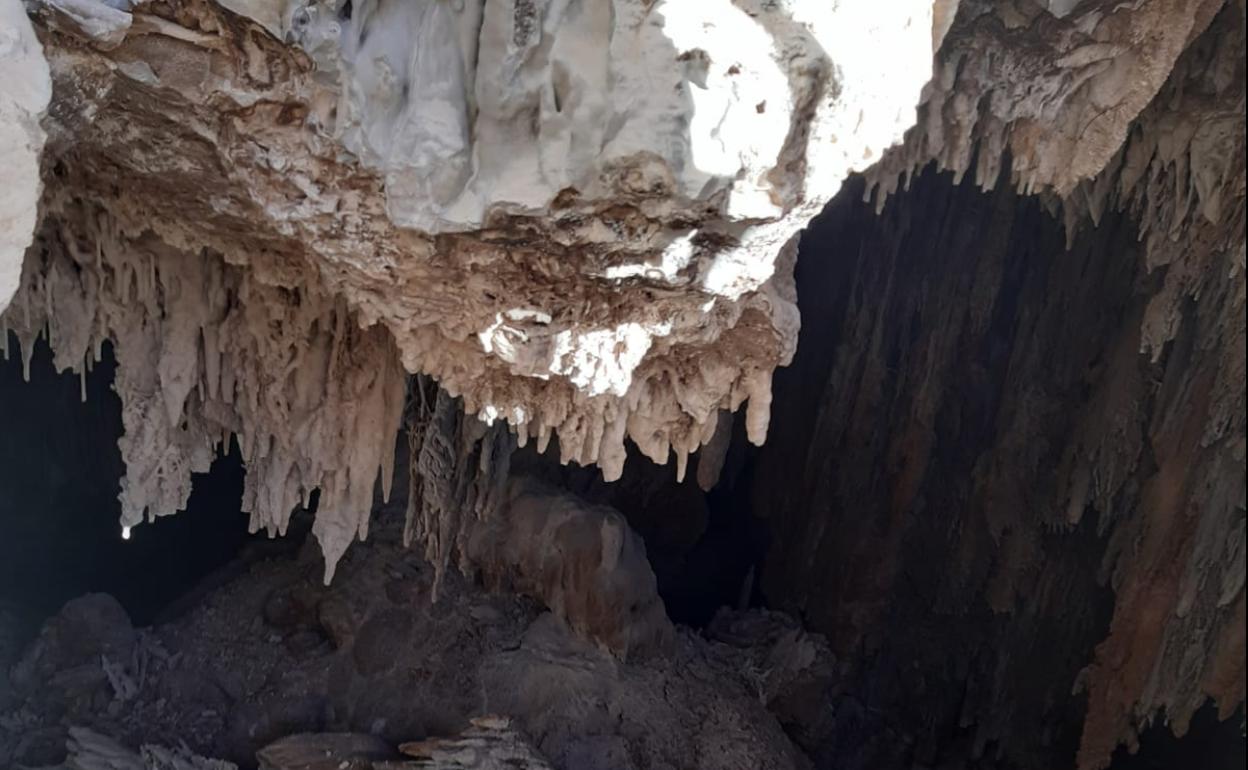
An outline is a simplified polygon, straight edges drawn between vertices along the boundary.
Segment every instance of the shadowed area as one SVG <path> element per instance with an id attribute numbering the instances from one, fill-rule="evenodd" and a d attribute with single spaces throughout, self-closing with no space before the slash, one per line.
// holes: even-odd
<path id="1" fill-rule="evenodd" d="M 159 611 L 207 574 L 232 558 L 247 539 L 247 518 L 239 512 L 244 470 L 236 448 L 214 462 L 210 473 L 196 476 L 186 514 L 161 517 L 132 529 L 130 540 L 121 539 L 117 494 L 123 469 L 116 441 L 122 432 L 120 403 L 111 387 L 115 363 L 111 347 L 106 344 L 103 358 L 83 380 L 73 373 L 56 373 L 49 349 L 41 338 L 31 359 L 29 383 L 23 381 L 20 354 L 14 338 L 9 339 L 10 360 L 0 360 L 0 517 L 6 536 L 0 540 L 0 599 L 36 622 L 56 611 L 65 601 L 88 592 L 107 592 L 118 598 L 137 624 L 150 623 Z"/>

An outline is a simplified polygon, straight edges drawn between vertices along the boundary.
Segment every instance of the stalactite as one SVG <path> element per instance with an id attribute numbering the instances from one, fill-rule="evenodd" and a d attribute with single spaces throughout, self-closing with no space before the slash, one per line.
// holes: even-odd
<path id="1" fill-rule="evenodd" d="M 59 370 L 83 370 L 86 361 L 98 360 L 102 342 L 112 340 L 118 361 L 115 388 L 122 402 L 124 431 L 118 442 L 127 468 L 121 491 L 123 530 L 183 508 L 190 494 L 192 473 L 206 472 L 216 452 L 228 449 L 230 435 L 237 435 L 247 469 L 243 507 L 251 513 L 250 530 L 284 534 L 292 512 L 318 487 L 321 493 L 315 531 L 325 553 L 328 580 L 337 561 L 353 538 L 367 536 L 367 517 L 378 477 L 387 492 L 393 469 L 393 438 L 400 425 L 406 377 L 391 339 L 381 328 L 361 328 L 354 312 L 312 287 L 268 287 L 210 252 L 186 253 L 148 232 L 126 232 L 104 209 L 67 194 L 47 200 L 41 229 L 26 265 L 14 309 L 0 317 L 0 330 L 16 332 L 26 367 L 36 338 L 47 334 Z"/>
<path id="2" fill-rule="evenodd" d="M 410 488 L 404 533 L 405 544 L 410 544 L 413 539 L 423 545 L 426 557 L 441 573 L 451 565 L 470 574 L 476 566 L 468 550 L 468 540 L 475 524 L 493 516 L 499 506 L 508 477 L 508 469 L 514 439 L 502 423 L 488 425 L 463 411 L 461 404 L 443 390 L 438 389 L 432 405 L 413 399 L 408 411 L 407 432 L 411 443 Z M 421 378 L 422 394 L 430 388 Z"/>
<path id="3" fill-rule="evenodd" d="M 931 9 L 925 2 L 884 7 L 862 0 L 830 6 L 806 0 L 700 4 L 622 2 L 613 14 L 517 4 L 358 3 L 346 14 L 340 0 L 281 3 L 265 0 L 224 3 L 263 27 L 205 0 L 156 0 L 122 8 L 92 0 L 71 8 L 45 0 L 31 6 L 45 39 L 58 90 L 45 171 L 61 165 L 132 231 L 140 225 L 185 252 L 207 247 L 273 286 L 317 285 L 365 323 L 389 330 L 407 370 L 431 375 L 470 412 L 540 438 L 558 434 L 564 461 L 599 465 L 607 479 L 619 478 L 629 437 L 656 463 L 689 457 L 710 435 L 718 412 L 750 403 L 752 441 L 765 438 L 771 371 L 791 357 L 798 324 L 789 275 L 794 236 L 853 169 L 865 168 L 907 125 L 931 55 Z M 858 45 L 865 34 L 907 55 L 881 60 Z M 248 443 L 250 456 L 267 456 L 263 445 Z M 420 50 L 401 62 L 391 50 Z"/>
<path id="4" fill-rule="evenodd" d="M 512 589 L 538 598 L 574 630 L 621 657 L 654 653 L 670 642 L 674 631 L 658 597 L 655 576 L 645 557 L 645 546 L 618 511 L 602 505 L 594 505 L 525 477 L 511 478 L 510 463 L 517 440 L 500 421 L 490 426 L 464 412 L 460 403 L 426 379 L 417 377 L 405 422 L 411 453 L 409 495 L 404 532 L 404 544 L 419 543 L 436 570 L 432 595 L 436 601 L 439 586 L 448 568 L 481 579 L 496 589 Z"/>

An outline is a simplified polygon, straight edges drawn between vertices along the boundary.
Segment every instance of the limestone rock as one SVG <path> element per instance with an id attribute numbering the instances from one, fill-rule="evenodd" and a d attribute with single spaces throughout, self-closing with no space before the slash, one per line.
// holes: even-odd
<path id="1" fill-rule="evenodd" d="M 1023 192 L 1051 191 L 1065 199 L 1079 183 L 1099 175 L 1127 139 L 1131 123 L 1161 90 L 1180 56 L 1226 4 L 1223 0 L 1146 0 L 1116 4 L 1062 0 L 1044 5 L 1026 0 L 964 0 L 948 33 L 929 84 L 925 87 L 916 126 L 908 132 L 905 143 L 889 151 L 869 175 L 880 185 L 878 203 L 931 159 L 960 177 L 974 167 L 976 183 L 987 188 L 996 183 L 1002 168 L 1007 168 L 1011 181 Z"/>
<path id="2" fill-rule="evenodd" d="M 40 44 L 26 15 L 21 0 L 0 0 L 0 70 L 6 74 L 0 84 L 0 168 L 5 168 L 5 183 L 0 190 L 0 314 L 4 311 L 19 285 L 23 255 L 32 238 L 37 219 L 37 204 L 40 192 L 39 163 L 44 137 L 39 121 L 51 97 L 51 82 Z"/>
<path id="3" fill-rule="evenodd" d="M 589 505 L 571 495 L 522 477 L 509 482 L 505 500 L 496 514 L 473 528 L 467 538 L 468 560 L 493 583 L 536 596 L 579 633 L 622 656 L 658 653 L 670 644 L 674 631 L 657 593 L 655 576 L 645 556 L 645 545 L 620 513 L 606 506 Z"/>
<path id="4" fill-rule="evenodd" d="M 352 537 L 368 531 L 360 515 L 377 476 L 388 486 L 390 441 L 397 427 L 398 369 L 432 375 L 473 414 L 506 422 L 519 437 L 559 435 L 563 460 L 599 464 L 609 479 L 620 475 L 627 436 L 655 461 L 683 460 L 712 436 L 719 412 L 749 404 L 751 440 L 766 436 L 770 372 L 790 358 L 798 323 L 791 282 L 793 237 L 853 170 L 865 168 L 908 127 L 933 53 L 931 3 L 812 2 L 600 3 L 231 2 L 250 22 L 207 0 L 116 4 L 79 0 L 72 6 L 50 1 L 33 5 L 56 83 L 43 168 L 49 181 L 41 239 L 27 261 L 20 308 L 3 319 L 27 344 L 43 328 L 53 335 L 60 366 L 79 368 L 104 338 L 118 344 L 127 426 L 123 527 L 183 505 L 190 471 L 204 468 L 213 446 L 234 433 L 245 443 L 252 525 L 280 532 L 293 505 L 321 487 L 323 512 L 317 528 L 331 567 Z M 265 375 L 220 363 L 229 345 L 277 333 L 286 354 L 255 342 Z M 351 382 L 329 359 L 346 355 L 377 383 Z M 119 253 L 151 253 L 131 284 Z M 374 405 L 354 419 L 340 415 L 365 390 Z M 51 239 L 66 219 L 76 219 L 75 245 Z M 250 315 L 248 330 L 225 331 L 222 314 Z M 145 299 L 141 315 L 119 299 L 133 290 Z M 906 54 L 879 58 L 880 46 Z"/>
<path id="5" fill-rule="evenodd" d="M 644 542 L 615 508 L 593 504 L 523 473 L 513 477 L 510 470 L 511 437 L 498 427 L 486 429 L 480 422 L 464 416 L 456 399 L 439 390 L 430 411 L 412 403 L 407 428 L 412 457 L 405 540 L 424 543 L 426 557 L 438 568 L 434 591 L 447 568 L 453 566 L 466 575 L 479 576 L 495 589 L 509 589 L 538 598 L 580 634 L 623 657 L 661 651 L 674 631 L 657 594 L 656 578 L 646 557 Z"/>

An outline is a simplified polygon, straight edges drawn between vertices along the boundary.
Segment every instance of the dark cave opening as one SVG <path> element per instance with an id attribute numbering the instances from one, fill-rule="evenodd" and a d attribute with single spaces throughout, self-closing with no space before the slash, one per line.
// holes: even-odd
<path id="1" fill-rule="evenodd" d="M 746 495 L 774 536 L 760 576 L 764 604 L 800 617 L 809 628 L 827 635 L 835 652 L 851 665 L 829 697 L 828 733 L 804 746 L 818 765 L 843 768 L 1073 766 L 1088 710 L 1086 696 L 1071 687 L 1108 633 L 1116 599 L 1107 577 L 1108 521 L 1090 505 L 1071 511 L 1054 499 L 1069 466 L 1080 420 L 1113 409 L 1114 398 L 1138 398 L 1127 383 L 1157 379 L 1133 335 L 1161 275 L 1142 271 L 1136 224 L 1128 214 L 1112 212 L 1068 241 L 1059 217 L 1039 197 L 1018 195 L 1004 177 L 988 192 L 928 167 L 877 212 L 861 178 L 852 179 L 803 234 L 796 271 L 802 327 L 794 363 L 776 371 L 769 441 L 752 458 Z M 1175 756 L 1195 756 L 1202 741 L 1222 742 L 1222 755 L 1243 755 L 1243 738 L 1236 726 L 1188 734 Z M 1164 740 L 1147 738 L 1141 755 L 1155 755 Z M 1118 504 L 1127 507 L 1136 487 L 1127 487 Z"/>
<path id="2" fill-rule="evenodd" d="M 92 592 L 110 593 L 123 605 L 137 626 L 152 623 L 204 578 L 234 558 L 249 540 L 246 517 L 240 513 L 244 469 L 236 443 L 214 462 L 209 473 L 195 475 L 187 509 L 175 516 L 162 516 L 133 528 L 129 540 L 121 539 L 118 494 L 123 465 L 116 439 L 122 434 L 121 405 L 111 386 L 116 365 L 111 346 L 105 344 L 102 359 L 83 380 L 74 372 L 56 373 L 47 341 L 40 339 L 32 354 L 29 383 L 23 379 L 21 356 L 14 336 L 9 337 L 9 360 L 0 360 L 0 515 L 6 536 L 0 540 L 0 603 L 16 614 L 27 634 L 68 600 Z"/>

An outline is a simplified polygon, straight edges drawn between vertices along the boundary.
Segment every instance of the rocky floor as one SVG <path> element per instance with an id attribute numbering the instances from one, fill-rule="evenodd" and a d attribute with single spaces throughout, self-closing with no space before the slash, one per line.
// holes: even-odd
<path id="1" fill-rule="evenodd" d="M 400 547 L 401 515 L 384 513 L 371 541 L 350 551 L 331 587 L 322 586 L 323 563 L 315 546 L 248 551 L 167 613 L 179 616 L 146 628 L 134 628 L 121 604 L 107 594 L 91 594 L 68 602 L 28 643 L 0 645 L 8 680 L 0 679 L 0 767 L 135 768 L 543 767 L 568 768 L 804 768 L 812 763 L 797 745 L 820 731 L 811 715 L 837 671 L 824 642 L 781 614 L 722 612 L 703 633 L 680 628 L 667 649 L 626 663 L 578 638 L 534 601 L 512 595 L 490 595 L 457 575 L 447 575 L 433 597 L 433 569 L 414 552 Z"/>

